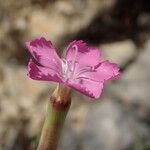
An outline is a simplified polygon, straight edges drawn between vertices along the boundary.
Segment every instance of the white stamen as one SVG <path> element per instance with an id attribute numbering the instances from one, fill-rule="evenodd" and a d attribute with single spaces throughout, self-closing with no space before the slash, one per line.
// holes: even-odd
<path id="1" fill-rule="evenodd" d="M 62 61 L 62 69 L 63 75 L 66 75 L 67 73 L 68 68 L 68 64 L 66 60 L 64 58 Z"/>
<path id="2" fill-rule="evenodd" d="M 74 53 L 74 57 L 72 61 L 70 61 L 70 62 L 64 59 L 63 58 L 62 65 L 62 69 L 64 70 L 62 70 L 64 77 L 68 79 L 69 78 L 74 78 L 74 76 L 76 61 L 78 52 L 78 48 L 77 45 L 73 45 L 72 48 L 76 51 Z"/>
<path id="3" fill-rule="evenodd" d="M 79 72 L 75 73 L 76 64 L 79 63 L 75 60 L 77 60 L 78 49 L 77 45 L 73 45 L 72 48 L 74 48 L 75 52 L 74 50 L 74 57 L 72 61 L 68 61 L 64 59 L 62 61 L 62 71 L 63 75 L 66 80 L 69 79 L 75 79 L 84 78 L 88 78 L 83 74 L 87 72 L 92 72 L 96 70 L 92 67 L 91 66 L 87 66 L 81 70 Z"/>
<path id="4" fill-rule="evenodd" d="M 76 60 L 77 59 L 78 49 L 77 45 L 74 45 L 71 47 L 75 49 L 74 58 L 72 61 L 72 66 L 71 67 L 73 68 L 71 68 L 74 73 Z"/>

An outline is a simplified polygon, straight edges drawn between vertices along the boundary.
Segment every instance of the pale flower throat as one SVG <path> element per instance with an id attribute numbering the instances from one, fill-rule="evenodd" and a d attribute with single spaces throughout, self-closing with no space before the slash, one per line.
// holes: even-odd
<path id="1" fill-rule="evenodd" d="M 87 78 L 85 74 L 84 76 L 84 73 L 89 72 L 93 72 L 97 71 L 93 68 L 95 67 L 89 66 L 85 66 L 81 69 L 76 69 L 76 65 L 78 64 L 77 57 L 78 52 L 78 48 L 75 44 L 72 48 L 74 48 L 75 52 L 74 50 L 74 56 L 73 60 L 69 61 L 65 60 L 67 59 L 62 59 L 62 72 L 63 76 L 66 80 L 71 79 L 75 79 L 86 78 L 87 80 L 88 76 Z"/>
<path id="2" fill-rule="evenodd" d="M 70 79 L 74 79 L 74 75 L 76 63 L 77 63 L 76 60 L 77 58 L 78 48 L 75 44 L 72 48 L 75 50 L 74 55 L 74 57 L 72 61 L 67 61 L 66 59 L 62 59 L 62 71 L 63 75 L 66 80 Z"/>

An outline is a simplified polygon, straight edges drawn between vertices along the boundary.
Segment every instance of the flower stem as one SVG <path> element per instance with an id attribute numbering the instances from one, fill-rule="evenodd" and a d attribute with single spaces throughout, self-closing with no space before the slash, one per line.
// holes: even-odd
<path id="1" fill-rule="evenodd" d="M 42 132 L 39 144 L 37 150 L 56 150 L 57 148 L 58 142 L 63 125 L 68 111 L 70 107 L 71 102 L 70 93 L 68 88 L 61 85 L 59 85 L 50 99 L 50 100 L 48 103 L 47 113 L 46 117 L 42 131 Z M 64 97 L 64 96 L 65 95 L 67 96 Z M 62 95 L 63 95 L 63 97 L 61 96 Z M 65 100 L 63 99 L 65 98 Z M 65 101 L 65 103 L 63 102 Z"/>

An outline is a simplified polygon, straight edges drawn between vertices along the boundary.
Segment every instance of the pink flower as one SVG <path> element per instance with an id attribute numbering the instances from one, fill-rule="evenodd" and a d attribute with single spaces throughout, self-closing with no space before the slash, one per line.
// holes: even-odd
<path id="1" fill-rule="evenodd" d="M 117 65 L 118 64 L 111 63 L 108 61 L 102 61 L 100 57 L 101 57 L 100 52 L 97 48 L 90 48 L 82 41 L 74 41 L 70 43 L 67 49 L 64 59 L 60 59 L 56 52 L 56 51 L 51 42 L 46 40 L 45 38 L 39 38 L 41 39 L 36 39 L 33 41 L 25 43 L 27 47 L 34 59 L 30 59 L 28 66 L 28 76 L 33 79 L 36 80 L 52 81 L 61 83 L 73 88 L 87 96 L 91 97 L 92 98 L 96 98 L 100 97 L 103 87 L 104 83 L 108 80 L 112 80 L 117 79 L 120 75 L 119 69 Z"/>

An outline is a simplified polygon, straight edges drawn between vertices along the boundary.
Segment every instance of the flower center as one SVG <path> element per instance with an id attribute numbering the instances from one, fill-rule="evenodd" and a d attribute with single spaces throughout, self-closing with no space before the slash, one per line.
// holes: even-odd
<path id="1" fill-rule="evenodd" d="M 66 80 L 71 79 L 75 78 L 74 77 L 75 68 L 77 61 L 76 60 L 77 58 L 78 48 L 75 44 L 74 46 L 73 44 L 72 49 L 74 49 L 74 59 L 73 57 L 72 61 L 67 61 L 66 59 L 62 59 L 62 71 L 63 75 Z"/>
<path id="2" fill-rule="evenodd" d="M 66 80 L 71 79 L 79 79 L 83 78 L 87 79 L 87 77 L 86 73 L 90 72 L 94 72 L 96 71 L 94 67 L 90 66 L 86 66 L 85 64 L 84 68 L 83 66 L 81 70 L 80 66 L 78 69 L 77 65 L 81 65 L 77 63 L 80 63 L 77 61 L 78 47 L 75 45 L 72 46 L 72 47 L 74 50 L 74 56 L 72 60 L 70 61 L 65 60 L 67 59 L 62 59 L 62 72 L 63 76 Z"/>

